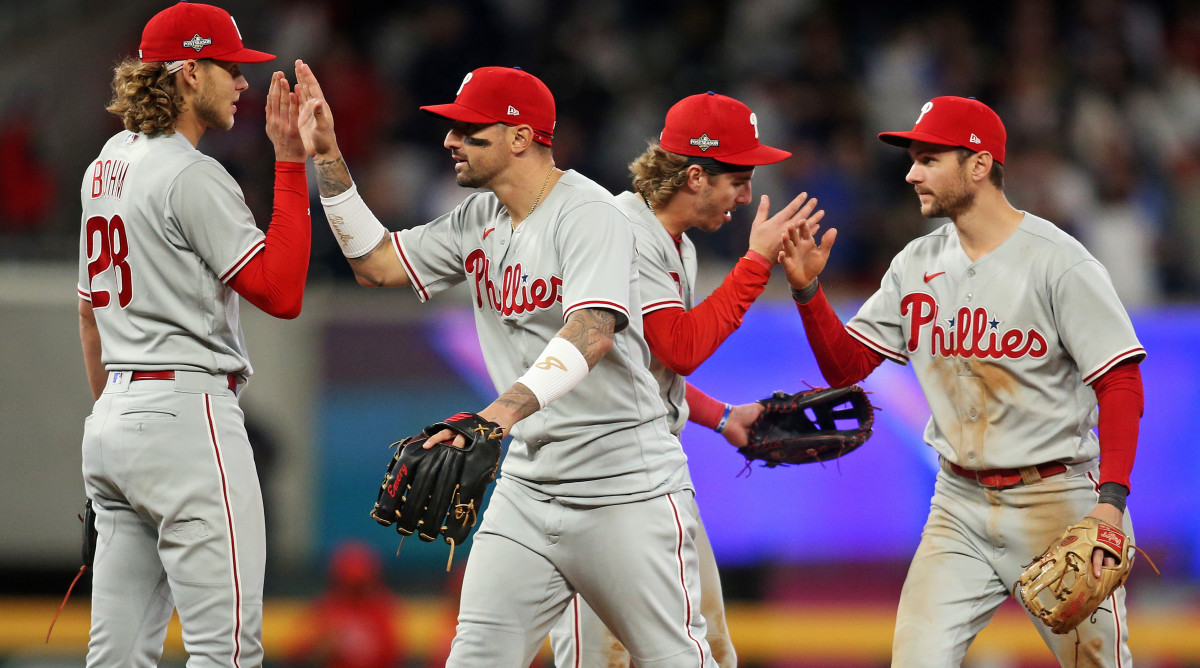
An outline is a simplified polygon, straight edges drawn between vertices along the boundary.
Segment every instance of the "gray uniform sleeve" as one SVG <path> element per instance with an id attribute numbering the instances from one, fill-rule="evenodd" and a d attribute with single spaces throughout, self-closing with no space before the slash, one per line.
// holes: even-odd
<path id="1" fill-rule="evenodd" d="M 1117 295 L 1106 270 L 1096 260 L 1085 260 L 1069 268 L 1052 286 L 1053 317 L 1064 348 L 1076 362 L 1084 383 L 1088 384 L 1120 362 L 1132 359 L 1141 360 L 1146 353 L 1137 338 L 1129 317 Z"/>
<path id="2" fill-rule="evenodd" d="M 393 245 L 411 282 L 414 291 L 421 302 L 429 300 L 432 296 L 461 282 L 466 277 L 461 249 L 464 223 L 472 214 L 472 204 L 477 196 L 473 194 L 453 210 L 426 224 L 392 233 Z M 473 261 L 483 262 L 483 255 L 482 251 Z"/>
<path id="3" fill-rule="evenodd" d="M 909 251 L 907 247 L 895 257 L 883 278 L 879 289 L 865 302 L 858 312 L 846 325 L 847 330 L 854 338 L 893 361 L 903 364 L 907 363 L 905 320 L 900 308 L 901 294 L 900 288 L 902 272 Z"/>
<path id="4" fill-rule="evenodd" d="M 559 271 L 563 281 L 563 319 L 567 319 L 573 311 L 583 308 L 598 308 L 610 310 L 618 314 L 617 331 L 622 330 L 628 323 L 631 294 L 631 278 L 637 273 L 633 227 L 627 217 L 611 204 L 593 201 L 581 204 L 562 217 L 555 243 L 559 261 Z"/>
<path id="5" fill-rule="evenodd" d="M 643 314 L 666 308 L 685 308 L 681 293 L 682 276 L 672 276 L 672 266 L 668 252 L 677 254 L 674 248 L 665 248 L 662 237 L 636 223 L 633 227 L 635 233 L 638 256 L 637 260 L 640 272 L 641 308 Z"/>
<path id="6" fill-rule="evenodd" d="M 255 254 L 264 248 L 265 235 L 256 225 L 239 186 L 220 164 L 210 158 L 196 162 L 182 170 L 171 186 L 167 196 L 166 226 L 165 233 L 168 240 L 180 247 L 189 248 L 199 256 L 222 282 L 226 281 L 245 265 Z"/>

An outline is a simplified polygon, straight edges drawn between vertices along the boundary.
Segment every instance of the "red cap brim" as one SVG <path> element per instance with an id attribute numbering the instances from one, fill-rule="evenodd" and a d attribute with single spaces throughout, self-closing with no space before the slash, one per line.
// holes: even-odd
<path id="1" fill-rule="evenodd" d="M 721 162 L 739 165 L 754 166 L 773 164 L 789 158 L 792 154 L 787 151 L 760 144 L 756 147 L 749 150 L 731 154 L 718 156 L 711 156 Z"/>
<path id="2" fill-rule="evenodd" d="M 266 62 L 277 58 L 274 54 L 244 48 L 231 54 L 222 56 L 213 56 L 214 59 L 228 62 L 245 63 L 253 63 Z"/>
<path id="3" fill-rule="evenodd" d="M 914 131 L 908 132 L 895 132 L 879 133 L 878 138 L 885 143 L 902 148 L 907 148 L 911 145 L 912 141 L 920 141 L 940 145 L 955 147 L 959 147 L 961 143 L 926 132 Z"/>
<path id="4" fill-rule="evenodd" d="M 496 119 L 456 103 L 448 103 L 450 104 L 432 105 L 424 106 L 420 107 L 421 110 L 433 115 L 455 121 L 460 121 L 470 123 L 486 123 L 488 124 L 500 122 Z"/>

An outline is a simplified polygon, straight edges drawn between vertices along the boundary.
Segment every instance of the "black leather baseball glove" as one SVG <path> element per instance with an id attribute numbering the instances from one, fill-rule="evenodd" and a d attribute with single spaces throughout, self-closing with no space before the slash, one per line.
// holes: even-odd
<path id="1" fill-rule="evenodd" d="M 500 426 L 472 413 L 460 413 L 425 428 L 421 433 L 393 444 L 395 451 L 370 515 L 384 526 L 395 525 L 396 531 L 405 537 L 417 533 L 422 541 L 433 541 L 440 533 L 451 546 L 463 544 L 475 526 L 486 489 L 495 477 L 500 462 L 503 431 Z M 420 447 L 426 440 L 443 429 L 451 430 L 467 439 L 463 449 L 453 446 L 451 441 L 440 443 L 429 449 Z"/>
<path id="2" fill-rule="evenodd" d="M 820 462 L 841 457 L 865 443 L 872 433 L 874 413 L 865 391 L 856 384 L 842 388 L 814 388 L 793 394 L 778 392 L 758 402 L 764 406 L 764 410 L 749 429 L 749 443 L 737 449 L 747 460 L 747 465 L 754 461 L 762 461 L 765 467 Z"/>

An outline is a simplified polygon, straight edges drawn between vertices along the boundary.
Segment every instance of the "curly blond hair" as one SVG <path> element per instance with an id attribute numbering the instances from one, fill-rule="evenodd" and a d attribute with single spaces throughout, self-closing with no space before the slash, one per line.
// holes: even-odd
<path id="1" fill-rule="evenodd" d="M 646 198 L 654 209 L 669 201 L 674 194 L 687 180 L 688 157 L 666 151 L 656 143 L 650 142 L 645 152 L 629 164 L 628 168 L 633 176 L 633 189 Z M 706 173 L 711 181 L 713 175 Z"/>
<path id="2" fill-rule="evenodd" d="M 111 113 L 122 118 L 124 126 L 127 130 L 151 136 L 159 134 L 172 134 L 175 130 L 176 120 L 184 108 L 184 98 L 178 88 L 174 74 L 168 73 L 165 63 L 157 62 L 144 63 L 140 59 L 130 57 L 115 66 L 112 85 L 113 97 L 106 109 Z"/>

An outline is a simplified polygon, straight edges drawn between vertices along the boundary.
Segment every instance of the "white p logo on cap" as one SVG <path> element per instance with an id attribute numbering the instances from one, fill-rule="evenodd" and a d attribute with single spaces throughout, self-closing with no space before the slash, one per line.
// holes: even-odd
<path id="1" fill-rule="evenodd" d="M 922 106 L 920 115 L 918 117 L 915 124 L 920 124 L 921 120 L 925 114 L 932 110 L 933 106 L 933 101 L 928 101 Z"/>
<path id="2" fill-rule="evenodd" d="M 749 120 L 754 129 L 754 133 L 755 139 L 759 139 L 759 133 L 756 114 L 752 112 L 750 115 Z"/>
<path id="3" fill-rule="evenodd" d="M 464 78 L 457 92 L 456 91 L 456 96 L 461 94 L 465 86 L 472 78 L 474 72 L 468 72 Z"/>

